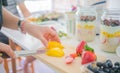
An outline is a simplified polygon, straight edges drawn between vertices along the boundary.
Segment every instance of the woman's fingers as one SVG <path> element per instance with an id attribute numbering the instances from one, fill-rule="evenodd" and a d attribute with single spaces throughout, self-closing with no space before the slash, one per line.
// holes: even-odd
<path id="1" fill-rule="evenodd" d="M 15 55 L 13 51 L 10 47 L 11 46 L 5 45 L 7 44 L 0 43 L 1 48 L 0 49 L 1 52 L 4 52 L 12 58 L 15 58 Z"/>
<path id="2" fill-rule="evenodd" d="M 11 58 L 15 58 L 15 56 L 14 51 L 10 48 L 9 47 L 6 51 L 6 52 Z"/>
<path id="3" fill-rule="evenodd" d="M 56 31 L 52 30 L 51 31 L 50 35 L 51 37 L 49 38 L 53 41 L 57 41 L 60 42 L 59 36 L 58 35 Z"/>

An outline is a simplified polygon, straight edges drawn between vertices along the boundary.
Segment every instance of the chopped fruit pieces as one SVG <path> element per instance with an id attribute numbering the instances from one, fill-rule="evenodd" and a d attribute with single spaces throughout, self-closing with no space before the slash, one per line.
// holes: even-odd
<path id="1" fill-rule="evenodd" d="M 49 49 L 59 47 L 57 48 L 63 49 L 64 47 L 61 43 L 54 41 L 50 41 L 48 44 L 47 48 Z"/>
<path id="2" fill-rule="evenodd" d="M 71 64 L 73 61 L 77 56 L 77 54 L 75 53 L 71 53 L 70 55 L 65 57 L 65 60 L 66 64 Z"/>
<path id="3" fill-rule="evenodd" d="M 85 47 L 86 43 L 85 41 L 81 41 L 79 45 L 77 46 L 76 51 L 77 55 L 80 55 L 78 56 L 82 55 L 83 49 L 84 51 L 84 45 Z"/>
<path id="4" fill-rule="evenodd" d="M 61 46 L 61 43 L 54 41 L 50 41 L 48 44 L 47 49 L 48 47 L 46 54 L 49 56 L 60 57 L 64 56 L 64 53 L 63 48 L 64 48 L 62 44 Z"/>
<path id="5" fill-rule="evenodd" d="M 73 62 L 74 58 L 70 56 L 67 56 L 65 59 L 66 64 L 71 64 Z"/>
<path id="6" fill-rule="evenodd" d="M 82 60 L 81 64 L 86 64 L 91 62 L 96 61 L 96 56 L 94 52 L 94 49 L 88 46 L 86 42 L 87 41 L 81 41 L 79 45 L 77 46 L 76 50 L 76 54 L 79 56 L 83 55 L 82 56 Z"/>
<path id="7" fill-rule="evenodd" d="M 47 49 L 49 50 L 45 53 L 49 56 L 60 57 L 64 56 L 64 51 L 62 49 L 58 48 L 50 48 L 52 49 Z"/>
<path id="8" fill-rule="evenodd" d="M 94 53 L 90 51 L 85 51 L 82 57 L 82 61 L 81 64 L 85 64 L 96 61 L 96 57 L 95 53 Z"/>
<path id="9" fill-rule="evenodd" d="M 75 59 L 77 56 L 77 54 L 75 53 L 71 53 L 70 56 Z"/>

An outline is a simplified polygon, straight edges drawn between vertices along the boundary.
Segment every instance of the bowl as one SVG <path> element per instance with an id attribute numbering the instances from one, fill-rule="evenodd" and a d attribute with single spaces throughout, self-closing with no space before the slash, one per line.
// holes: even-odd
<path id="1" fill-rule="evenodd" d="M 27 17 L 26 20 L 28 20 L 33 23 L 38 24 L 45 21 L 52 21 L 50 20 L 56 21 L 60 19 L 62 17 L 64 17 L 62 13 L 52 12 L 35 12 L 30 15 L 32 16 Z"/>
<path id="2" fill-rule="evenodd" d="M 120 56 L 120 46 L 118 46 L 116 50 L 116 53 L 119 58 Z"/>
<path id="3" fill-rule="evenodd" d="M 62 14 L 60 13 L 52 12 L 54 13 L 46 12 L 34 12 L 36 13 L 31 13 L 33 14 L 25 19 L 28 20 L 33 24 L 36 25 L 46 26 L 53 27 L 57 32 L 60 38 L 66 37 L 67 36 L 67 32 L 66 27 L 60 20 L 57 20 L 62 17 Z"/>

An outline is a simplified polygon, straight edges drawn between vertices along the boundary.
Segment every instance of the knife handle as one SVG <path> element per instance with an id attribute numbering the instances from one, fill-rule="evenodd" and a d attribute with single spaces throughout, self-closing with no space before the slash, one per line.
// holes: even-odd
<path id="1" fill-rule="evenodd" d="M 10 58 L 10 56 L 4 52 L 0 52 L 0 57 L 5 58 Z"/>

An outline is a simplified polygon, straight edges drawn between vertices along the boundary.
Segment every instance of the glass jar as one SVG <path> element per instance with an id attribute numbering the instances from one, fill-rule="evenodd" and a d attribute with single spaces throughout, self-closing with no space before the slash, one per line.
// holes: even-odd
<path id="1" fill-rule="evenodd" d="M 71 36 L 75 35 L 75 12 L 67 12 L 65 13 L 66 21 L 67 27 L 66 25 L 67 29 L 67 32 L 69 36 Z"/>
<path id="2" fill-rule="evenodd" d="M 76 13 L 76 36 L 78 40 L 84 40 L 88 42 L 93 41 L 94 40 L 96 35 L 95 31 L 95 27 L 97 15 L 96 8 L 94 7 L 79 7 Z"/>
<path id="3" fill-rule="evenodd" d="M 100 45 L 102 50 L 106 51 L 107 52 L 115 52 L 117 47 L 120 45 L 120 9 L 108 9 L 110 10 L 105 10 L 101 18 L 102 24 L 100 28 L 100 42 L 101 44 Z"/>

